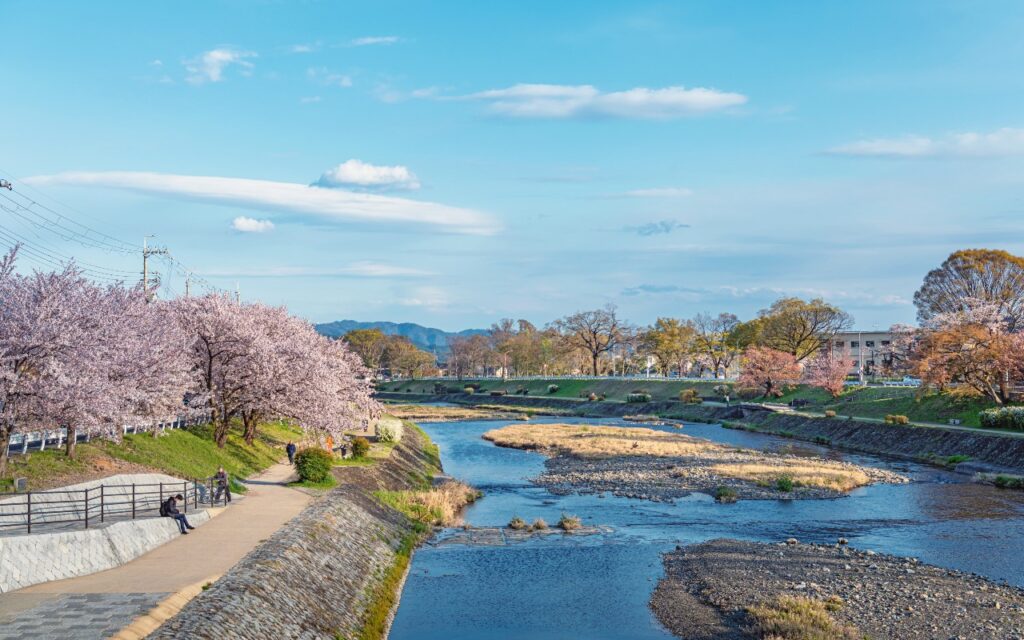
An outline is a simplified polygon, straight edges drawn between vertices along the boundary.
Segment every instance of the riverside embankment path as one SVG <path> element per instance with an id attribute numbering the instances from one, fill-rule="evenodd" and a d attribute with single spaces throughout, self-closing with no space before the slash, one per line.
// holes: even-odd
<path id="1" fill-rule="evenodd" d="M 294 469 L 288 464 L 276 464 L 257 476 L 246 481 L 249 491 L 202 526 L 120 567 L 87 576 L 41 584 L 0 596 L 0 639 L 61 638 L 65 640 L 88 640 L 111 637 L 160 606 L 156 613 L 165 615 L 171 613 L 206 583 L 214 581 L 260 543 L 301 512 L 312 500 L 309 495 L 285 485 L 294 478 Z M 155 620 L 142 620 L 122 637 L 140 637 L 143 631 L 154 626 Z"/>

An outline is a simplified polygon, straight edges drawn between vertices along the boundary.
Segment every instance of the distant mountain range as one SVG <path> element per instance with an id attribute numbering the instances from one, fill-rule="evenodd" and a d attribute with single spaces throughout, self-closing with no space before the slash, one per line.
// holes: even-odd
<path id="1" fill-rule="evenodd" d="M 332 322 L 315 325 L 317 331 L 323 335 L 334 338 L 340 337 L 352 330 L 359 329 L 378 329 L 387 335 L 399 335 L 407 338 L 418 347 L 427 351 L 440 355 L 446 355 L 448 351 L 448 338 L 454 336 L 468 336 L 487 333 L 484 329 L 470 329 L 457 332 L 448 332 L 435 328 L 426 327 L 413 323 L 397 323 L 385 321 L 362 322 L 351 320 L 341 320 Z"/>

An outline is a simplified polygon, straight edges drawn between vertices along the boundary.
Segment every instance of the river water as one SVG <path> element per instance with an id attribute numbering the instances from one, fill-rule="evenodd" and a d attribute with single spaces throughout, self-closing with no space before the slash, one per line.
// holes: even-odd
<path id="1" fill-rule="evenodd" d="M 662 573 L 661 554 L 683 544 L 724 537 L 777 542 L 793 536 L 803 542 L 832 543 L 845 536 L 853 547 L 919 558 L 924 562 L 976 573 L 1024 587 L 1024 493 L 968 483 L 965 477 L 915 464 L 848 454 L 767 435 L 726 429 L 716 425 L 686 424 L 681 433 L 744 447 L 832 457 L 901 471 L 914 480 L 907 485 L 878 485 L 855 490 L 847 497 L 832 500 L 744 501 L 729 505 L 715 503 L 709 496 L 695 494 L 671 504 L 596 495 L 556 496 L 528 481 L 543 471 L 544 456 L 533 452 L 497 447 L 481 438 L 484 432 L 510 423 L 502 420 L 422 424 L 439 448 L 446 473 L 483 490 L 486 496 L 468 509 L 464 521 L 475 527 L 502 527 L 516 514 L 529 521 L 541 516 L 551 525 L 564 513 L 579 515 L 585 524 L 611 527 L 611 533 L 582 536 L 550 535 L 499 546 L 438 543 L 452 532 L 445 532 L 416 552 L 390 636 L 391 640 L 525 639 L 644 639 L 671 638 L 646 607 L 652 591 Z M 534 422 L 582 422 L 617 426 L 622 421 L 560 418 Z"/>

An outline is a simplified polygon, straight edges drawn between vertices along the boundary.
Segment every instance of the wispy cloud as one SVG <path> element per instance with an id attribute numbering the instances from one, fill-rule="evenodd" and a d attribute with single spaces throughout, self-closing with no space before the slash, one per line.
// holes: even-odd
<path id="1" fill-rule="evenodd" d="M 295 44 L 287 48 L 290 53 L 299 54 L 310 53 L 314 51 L 319 46 L 312 44 Z"/>
<path id="2" fill-rule="evenodd" d="M 274 229 L 274 225 L 272 221 L 268 220 L 262 220 L 244 216 L 238 216 L 232 222 L 232 228 L 238 231 L 246 233 L 263 233 Z"/>
<path id="3" fill-rule="evenodd" d="M 353 86 L 353 79 L 350 75 L 334 72 L 324 67 L 312 67 L 306 70 L 307 77 L 312 81 L 325 86 L 332 86 L 345 88 L 349 88 Z"/>
<path id="4" fill-rule="evenodd" d="M 241 50 L 230 48 L 217 48 L 203 53 L 192 59 L 185 61 L 184 65 L 188 74 L 185 79 L 192 84 L 216 83 L 223 80 L 226 69 L 231 66 L 239 66 L 244 74 L 249 73 L 254 65 L 247 59 L 258 57 L 255 52 Z"/>
<path id="5" fill-rule="evenodd" d="M 628 197 L 643 198 L 677 198 L 689 196 L 694 193 L 691 189 L 679 187 L 667 187 L 663 188 L 657 188 L 637 189 L 628 191 L 623 194 Z"/>
<path id="6" fill-rule="evenodd" d="M 397 36 L 368 36 L 366 37 L 361 37 L 350 40 L 347 44 L 352 47 L 356 47 L 378 45 L 389 45 L 397 43 L 402 39 Z"/>
<path id="7" fill-rule="evenodd" d="M 653 89 L 641 87 L 615 92 L 603 92 L 591 85 L 518 84 L 511 87 L 484 91 L 459 97 L 462 99 L 486 102 L 491 112 L 497 115 L 515 118 L 559 119 L 597 117 L 651 119 L 667 119 L 719 111 L 744 104 L 749 100 L 745 95 L 700 87 L 687 89 L 681 86 Z"/>
<path id="8" fill-rule="evenodd" d="M 1000 156 L 1024 154 L 1024 128 L 1002 128 L 988 133 L 968 132 L 952 133 L 939 137 L 928 137 L 911 135 L 893 138 L 882 138 L 866 139 L 831 148 L 828 153 L 835 155 L 878 157 L 912 158 L 946 156 Z"/>
<path id="9" fill-rule="evenodd" d="M 676 230 L 684 228 L 690 228 L 689 224 L 682 223 L 676 220 L 660 220 L 662 221 L 653 222 L 641 225 L 631 226 L 624 227 L 624 229 L 642 236 L 648 236 L 669 234 Z"/>
<path id="10" fill-rule="evenodd" d="M 55 185 L 69 185 L 120 189 L 143 193 L 273 212 L 285 212 L 310 216 L 334 223 L 380 223 L 424 225 L 455 233 L 486 235 L 496 233 L 500 226 L 492 217 L 480 211 L 435 203 L 383 195 L 324 188 L 302 184 L 261 180 L 211 176 L 196 176 L 141 172 L 69 172 L 59 174 L 26 178 L 25 182 L 38 186 Z"/>
<path id="11" fill-rule="evenodd" d="M 354 187 L 376 189 L 393 189 L 412 190 L 419 189 L 421 185 L 416 175 L 406 167 L 399 165 L 389 166 L 375 165 L 356 159 L 351 159 L 323 173 L 316 182 L 317 186 L 334 188 L 339 187 Z"/>
<path id="12" fill-rule="evenodd" d="M 369 278 L 404 277 L 423 277 L 435 275 L 434 272 L 421 269 L 388 264 L 362 261 L 344 267 L 334 268 L 309 267 L 301 266 L 278 266 L 274 267 L 222 270 L 206 270 L 197 272 L 201 275 L 209 277 L 253 278 L 297 278 L 320 277 L 346 277 Z"/>

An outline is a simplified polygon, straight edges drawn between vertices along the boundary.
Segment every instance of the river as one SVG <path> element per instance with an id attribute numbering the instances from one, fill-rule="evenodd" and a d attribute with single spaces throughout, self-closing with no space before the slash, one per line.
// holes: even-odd
<path id="1" fill-rule="evenodd" d="M 580 516 L 585 524 L 611 527 L 609 534 L 580 536 L 554 534 L 519 542 L 491 546 L 444 543 L 451 531 L 443 532 L 416 552 L 390 636 L 391 640 L 519 639 L 599 638 L 613 640 L 671 638 L 646 606 L 651 593 L 662 573 L 661 554 L 679 545 L 723 537 L 775 542 L 794 536 L 802 542 L 832 543 L 845 536 L 853 547 L 918 558 L 925 562 L 971 572 L 1024 587 L 1024 555 L 1019 552 L 1024 535 L 1024 493 L 969 483 L 966 477 L 920 465 L 849 454 L 768 435 L 725 429 L 717 425 L 687 424 L 681 433 L 744 447 L 832 457 L 904 472 L 914 480 L 908 485 L 875 485 L 853 491 L 848 497 L 830 500 L 741 501 L 735 504 L 719 504 L 699 493 L 670 504 L 607 496 L 583 495 L 556 496 L 528 481 L 543 471 L 544 456 L 533 452 L 497 447 L 479 436 L 509 421 L 465 421 L 422 425 L 439 447 L 446 472 L 482 490 L 486 496 L 468 509 L 464 521 L 475 527 L 502 527 L 516 514 L 530 522 L 539 516 L 554 524 L 563 512 Z M 622 425 L 622 420 L 553 418 L 534 421 Z"/>

